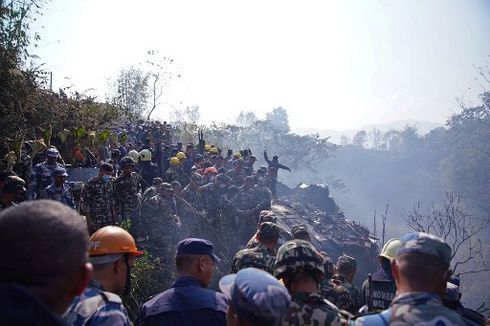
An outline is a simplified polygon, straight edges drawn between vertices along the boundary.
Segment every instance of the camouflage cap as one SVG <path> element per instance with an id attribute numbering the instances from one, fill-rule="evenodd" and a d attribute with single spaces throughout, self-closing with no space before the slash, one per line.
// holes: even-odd
<path id="1" fill-rule="evenodd" d="M 263 222 L 262 224 L 261 222 L 258 232 L 258 236 L 261 237 L 270 237 L 279 236 L 279 228 L 275 223 L 269 222 Z"/>
<path id="2" fill-rule="evenodd" d="M 259 215 L 259 223 L 265 222 L 269 222 L 276 223 L 277 221 L 277 215 L 273 212 L 269 210 L 262 210 Z"/>
<path id="3" fill-rule="evenodd" d="M 344 254 L 340 256 L 339 257 L 337 261 L 337 269 L 347 269 L 351 270 L 353 269 L 357 269 L 357 263 L 356 259 L 350 256 Z"/>
<path id="4" fill-rule="evenodd" d="M 153 177 L 153 185 L 161 185 L 163 183 L 163 179 L 159 177 L 155 177 L 154 179 Z"/>
<path id="5" fill-rule="evenodd" d="M 173 189 L 172 184 L 171 184 L 167 182 L 163 182 L 161 185 L 161 189 L 164 190 L 168 190 L 172 191 Z"/>
<path id="6" fill-rule="evenodd" d="M 192 172 L 191 179 L 194 182 L 201 182 L 202 180 L 202 176 L 198 173 L 194 172 L 193 174 Z"/>
<path id="7" fill-rule="evenodd" d="M 278 278 L 288 274 L 293 273 L 300 269 L 310 269 L 319 272 L 324 275 L 325 273 L 322 259 L 320 254 L 312 244 L 303 240 L 296 239 L 284 243 L 278 250 L 274 274 Z"/>
<path id="8" fill-rule="evenodd" d="M 438 237 L 427 233 L 419 232 L 415 232 L 404 235 L 400 239 L 400 247 L 397 255 L 408 253 L 419 253 L 428 255 L 436 257 L 449 266 L 450 263 L 452 251 L 450 247 L 445 241 Z"/>
<path id="9" fill-rule="evenodd" d="M 297 225 L 292 228 L 291 230 L 291 234 L 294 238 L 298 238 L 300 236 L 305 236 L 305 235 L 309 236 L 310 234 L 306 225 L 302 224 L 301 225 Z"/>

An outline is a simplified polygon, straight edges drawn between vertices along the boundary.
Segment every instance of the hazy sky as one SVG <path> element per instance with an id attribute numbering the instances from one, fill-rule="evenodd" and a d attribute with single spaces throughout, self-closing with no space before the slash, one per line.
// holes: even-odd
<path id="1" fill-rule="evenodd" d="M 413 119 L 441 122 L 458 109 L 453 102 L 457 96 L 474 102 L 481 89 L 474 66 L 490 66 L 490 1 L 408 0 L 271 1 L 196 0 L 192 1 L 141 0 L 137 1 L 111 0 L 50 0 L 45 14 L 34 27 L 43 37 L 36 51 L 47 70 L 52 71 L 54 89 L 72 84 L 80 91 L 91 89 L 103 100 L 108 91 L 108 79 L 115 76 L 118 70 L 144 61 L 148 50 L 153 49 L 174 60 L 172 69 L 183 76 L 167 88 L 165 100 L 157 115 L 166 119 L 171 108 L 199 105 L 203 122 L 232 120 L 242 110 L 252 110 L 261 117 L 275 107 L 282 106 L 288 111 L 292 128 L 306 127 L 338 130 L 361 127 L 367 124 Z"/>

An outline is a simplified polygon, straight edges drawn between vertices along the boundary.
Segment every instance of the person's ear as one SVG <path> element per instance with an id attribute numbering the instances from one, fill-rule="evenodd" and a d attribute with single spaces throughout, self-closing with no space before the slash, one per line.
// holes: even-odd
<path id="1" fill-rule="evenodd" d="M 121 273 L 121 268 L 122 260 L 124 258 L 119 259 L 113 263 L 113 269 L 115 274 L 117 275 Z"/>
<path id="2" fill-rule="evenodd" d="M 93 267 L 91 263 L 84 263 L 79 269 L 76 273 L 74 283 L 74 291 L 75 296 L 81 295 L 87 286 L 89 282 L 92 277 L 93 271 Z"/>
<path id="3" fill-rule="evenodd" d="M 199 269 L 201 272 L 205 271 L 206 267 L 206 257 L 202 256 L 199 259 Z"/>

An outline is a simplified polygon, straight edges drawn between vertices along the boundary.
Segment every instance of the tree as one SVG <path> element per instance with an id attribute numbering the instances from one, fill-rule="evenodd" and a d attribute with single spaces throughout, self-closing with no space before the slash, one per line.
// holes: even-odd
<path id="1" fill-rule="evenodd" d="M 357 146 L 364 147 L 365 142 L 366 144 L 367 137 L 367 133 L 365 130 L 361 130 L 357 132 L 353 138 L 353 144 Z"/>
<path id="2" fill-rule="evenodd" d="M 383 134 L 383 142 L 385 145 L 386 150 L 393 152 L 398 152 L 400 148 L 402 140 L 401 141 L 400 131 L 394 130 L 389 130 Z"/>
<path id="3" fill-rule="evenodd" d="M 149 93 L 148 86 L 149 74 L 140 69 L 131 67 L 127 69 L 122 69 L 119 73 L 113 87 L 114 88 L 113 103 L 118 106 L 129 119 L 135 119 L 140 117 L 147 108 Z"/>
<path id="4" fill-rule="evenodd" d="M 465 203 L 477 209 L 483 215 L 490 215 L 490 204 L 488 200 L 490 193 L 490 144 L 488 140 L 490 137 L 490 92 L 485 92 L 481 95 L 482 105 L 474 107 L 464 107 L 461 113 L 454 115 L 448 120 L 447 125 L 449 129 L 446 134 L 447 138 L 446 143 L 450 149 L 450 153 L 442 163 L 443 176 L 446 184 L 460 193 Z"/>
<path id="5" fill-rule="evenodd" d="M 477 218 L 471 215 L 468 210 L 462 203 L 459 196 L 453 192 L 446 192 L 446 197 L 440 207 L 432 207 L 431 211 L 427 213 L 423 213 L 419 204 L 409 211 L 402 211 L 402 217 L 408 227 L 417 232 L 424 232 L 433 234 L 441 238 L 449 244 L 452 250 L 452 254 L 451 258 L 454 272 L 460 275 L 479 273 L 490 270 L 484 260 L 484 255 L 482 242 L 480 238 L 490 222 L 490 218 Z"/>
<path id="6" fill-rule="evenodd" d="M 170 58 L 161 56 L 158 51 L 151 50 L 147 52 L 148 58 L 145 63 L 149 74 L 148 83 L 148 92 L 149 104 L 146 111 L 146 116 L 147 120 L 150 120 L 152 113 L 162 104 L 160 100 L 166 87 L 176 79 L 181 77 L 180 73 L 175 73 L 174 60 Z"/>
<path id="7" fill-rule="evenodd" d="M 340 145 L 343 146 L 347 146 L 350 142 L 349 136 L 348 138 L 346 135 L 342 135 L 340 141 Z"/>
<path id="8" fill-rule="evenodd" d="M 270 122 L 273 128 L 277 131 L 282 133 L 286 133 L 290 131 L 288 114 L 286 110 L 281 107 L 279 107 L 274 109 L 270 112 L 266 113 L 266 118 L 265 120 Z"/>
<path id="9" fill-rule="evenodd" d="M 373 128 L 369 133 L 369 138 L 371 143 L 371 147 L 372 149 L 379 150 L 381 146 L 382 142 L 382 134 L 380 130 L 376 128 Z"/>
<path id="10" fill-rule="evenodd" d="M 253 125 L 258 119 L 258 118 L 254 112 L 248 111 L 241 111 L 235 120 L 236 124 L 241 127 L 249 127 Z"/>
<path id="11" fill-rule="evenodd" d="M 34 33 L 33 37 L 29 36 L 30 24 L 35 19 L 34 16 L 42 14 L 43 5 L 47 2 L 44 0 L 26 0 L 22 1 L 14 0 L 0 0 L 0 44 L 2 61 L 6 59 L 10 60 L 16 64 L 21 64 L 28 58 L 29 54 L 27 49 L 32 40 L 37 41 L 41 38 L 38 33 Z"/>

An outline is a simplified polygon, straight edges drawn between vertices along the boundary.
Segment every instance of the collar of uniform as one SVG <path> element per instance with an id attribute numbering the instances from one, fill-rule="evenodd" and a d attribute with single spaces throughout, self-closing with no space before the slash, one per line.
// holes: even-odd
<path id="1" fill-rule="evenodd" d="M 193 277 L 186 276 L 184 277 L 178 277 L 175 281 L 173 285 L 171 286 L 172 288 L 179 287 L 186 287 L 191 286 L 202 287 L 198 280 L 197 279 Z"/>
<path id="2" fill-rule="evenodd" d="M 101 291 L 105 291 L 103 285 L 99 282 L 94 279 L 91 279 L 88 284 L 88 287 L 91 287 L 97 289 Z"/>
<path id="3" fill-rule="evenodd" d="M 322 299 L 319 293 L 312 293 L 302 292 L 298 292 L 293 295 L 292 296 L 292 301 L 294 301 L 298 303 L 310 303 L 316 301 L 322 301 Z"/>
<path id="4" fill-rule="evenodd" d="M 258 249 L 256 250 L 264 251 L 270 254 L 271 255 L 275 256 L 277 254 L 272 250 L 270 249 L 261 243 L 259 242 L 256 247 Z"/>
<path id="5" fill-rule="evenodd" d="M 442 305 L 442 301 L 439 295 L 433 293 L 423 292 L 409 292 L 396 295 L 392 302 L 390 306 L 402 304 L 421 305 Z"/>

